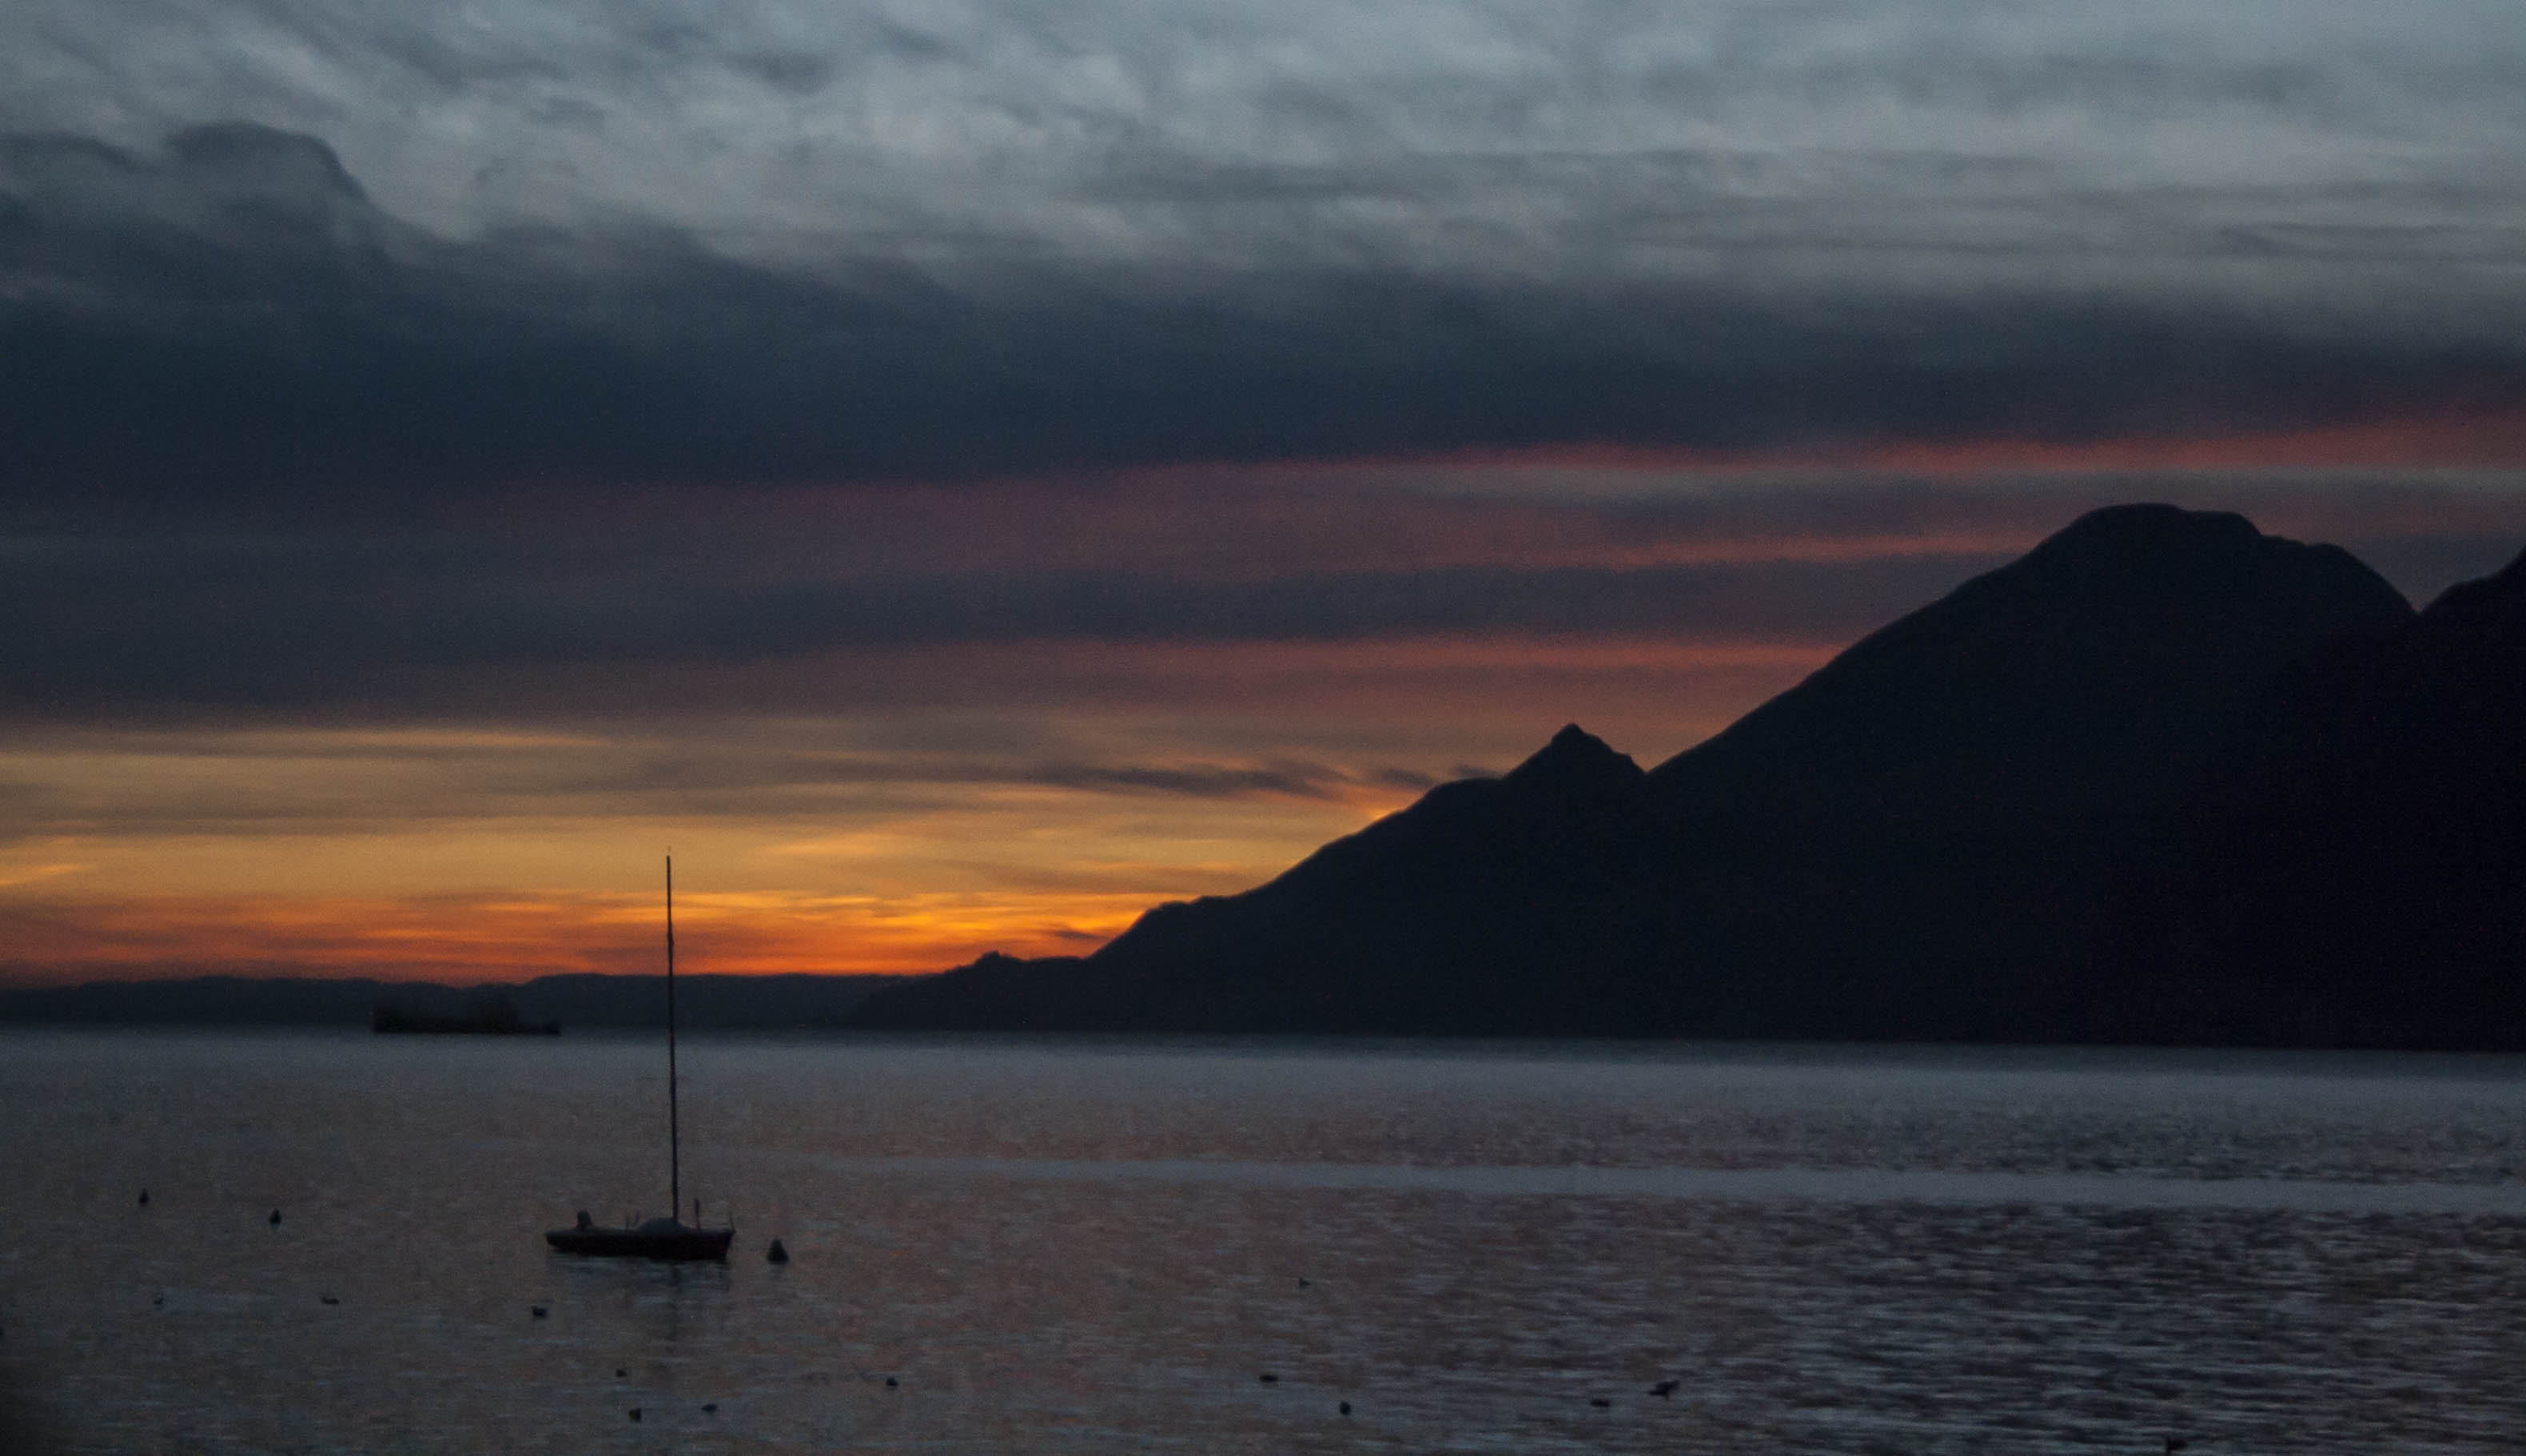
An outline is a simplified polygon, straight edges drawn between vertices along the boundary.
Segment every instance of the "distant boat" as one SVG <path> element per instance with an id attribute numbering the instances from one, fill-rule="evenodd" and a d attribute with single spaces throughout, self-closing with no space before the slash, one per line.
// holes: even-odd
<path id="1" fill-rule="evenodd" d="M 375 1033 L 534 1035 L 559 1035 L 561 1028 L 557 1021 L 530 1022 L 523 1019 L 511 997 L 502 992 L 480 1001 L 471 1013 L 459 1015 L 422 1013 L 389 1002 L 378 1005 L 373 1014 L 372 1029 Z"/>
<path id="2" fill-rule="evenodd" d="M 619 1228 L 597 1227 L 583 1210 L 573 1228 L 547 1230 L 547 1243 L 557 1251 L 587 1256 L 640 1258 L 667 1261 L 725 1260 L 734 1232 L 733 1227 L 715 1228 L 700 1227 L 699 1199 L 695 1200 L 695 1223 L 687 1225 L 674 1215 L 682 1207 L 676 1048 L 675 950 L 672 910 L 672 858 L 666 861 L 667 928 L 667 977 L 671 1198 L 669 1215 Z"/>

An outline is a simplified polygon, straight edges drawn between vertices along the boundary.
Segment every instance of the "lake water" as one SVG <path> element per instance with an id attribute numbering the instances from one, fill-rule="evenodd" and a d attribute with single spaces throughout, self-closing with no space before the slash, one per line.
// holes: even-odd
<path id="1" fill-rule="evenodd" d="M 1958 1051 L 687 1039 L 685 1187 L 740 1229 L 730 1264 L 675 1268 L 550 1255 L 539 1235 L 583 1206 L 603 1222 L 665 1209 L 663 1056 L 654 1040 L 10 1031 L 0 1041 L 0 1447 L 95 1452 L 1482 1451 L 2161 1452 L 2170 1433 L 2201 1452 L 2511 1452 L 2526 1446 L 2526 1063 L 2514 1059 Z M 764 1263 L 777 1233 L 795 1261 Z"/>

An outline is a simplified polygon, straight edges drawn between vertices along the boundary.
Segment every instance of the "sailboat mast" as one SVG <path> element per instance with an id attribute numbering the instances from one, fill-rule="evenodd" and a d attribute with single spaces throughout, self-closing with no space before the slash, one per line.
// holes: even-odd
<path id="1" fill-rule="evenodd" d="M 670 1218 L 681 1218 L 680 1148 L 676 1048 L 677 1015 L 675 981 L 675 942 L 673 923 L 673 880 L 672 854 L 666 856 L 667 946 L 667 981 L 671 1155 L 671 1193 Z"/>

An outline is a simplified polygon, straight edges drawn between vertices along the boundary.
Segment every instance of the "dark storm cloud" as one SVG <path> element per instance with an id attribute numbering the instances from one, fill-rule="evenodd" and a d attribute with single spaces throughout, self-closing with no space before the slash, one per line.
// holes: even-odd
<path id="1" fill-rule="evenodd" d="M 65 135 L 16 136 L 0 150 L 0 489 L 23 518 L 77 502 L 377 504 L 524 478 L 830 479 L 1155 461 L 1332 455 L 1591 439 L 1722 446 L 1999 433 L 2066 437 L 2280 425 L 2395 408 L 2513 399 L 2526 381 L 2526 347 L 2497 333 L 2457 261 L 2498 255 L 2515 235 L 2466 226 L 2229 226 L 2196 199 L 1994 197 L 1978 237 L 1963 237 L 1902 169 L 1784 197 L 1783 161 L 1670 156 L 1251 168 L 1145 160 L 1095 184 L 1143 201 L 1136 216 L 1235 213 L 1236 198 L 1271 199 L 1282 215 L 1242 229 L 1255 260 L 1217 268 L 1194 245 L 1136 264 L 1049 252 L 1021 238 L 973 238 L 950 266 L 873 254 L 751 262 L 677 227 L 648 224 L 518 227 L 450 240 L 381 210 L 322 141 L 256 126 L 187 128 L 151 154 Z M 1486 204 L 1605 192 L 1607 170 L 1664 175 L 1668 213 L 1628 219 L 1626 236 L 1740 263 L 1655 272 L 1560 264 L 1541 276 L 1462 258 L 1423 267 L 1387 255 L 1335 260 L 1284 203 L 1458 192 Z M 2364 309 L 2343 260 L 2418 252 L 2442 267 L 2418 311 Z M 2050 258 L 2070 281 L 1959 288 L 1944 276 L 1979 249 Z M 2227 305 L 2150 284 L 2149 273 L 2190 257 L 2247 260 Z M 1801 274 L 1796 258 L 1853 249 L 1879 261 L 1878 277 Z M 2067 260 L 2101 251 L 2140 273 L 2095 287 Z M 2023 167 L 1948 160 L 1917 165 L 1981 177 Z M 2349 285 L 2322 311 L 2311 300 L 2326 278 Z M 2146 247 L 2123 236 L 2152 215 Z"/>
<path id="2" fill-rule="evenodd" d="M 681 237 L 651 230 L 593 237 L 523 232 L 464 246 L 434 240 L 376 210 L 319 141 L 235 125 L 179 133 L 163 158 L 138 158 L 76 138 L 16 138 L 0 151 L 0 356 L 6 356 L 9 483 L 35 497 L 70 487 L 163 495 L 381 477 L 390 491 L 425 474 L 506 477 L 556 468 L 677 475 L 841 463 L 890 366 L 944 342 L 961 309 L 902 274 L 807 282 L 718 259 Z M 783 441 L 785 421 L 814 438 L 803 447 Z"/>

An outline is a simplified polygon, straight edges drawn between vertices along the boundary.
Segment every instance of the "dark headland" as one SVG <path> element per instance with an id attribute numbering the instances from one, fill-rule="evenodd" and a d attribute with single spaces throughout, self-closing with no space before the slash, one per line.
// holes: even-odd
<path id="1" fill-rule="evenodd" d="M 1657 1036 L 2526 1049 L 2526 558 L 2419 611 L 2348 552 L 2266 536 L 2242 517 L 2141 504 L 2091 513 L 2020 559 L 1876 632 L 1715 737 L 1648 771 L 1573 725 L 1505 777 L 1453 781 L 1242 894 L 1160 905 L 1093 955 L 1031 960 L 1001 956 L 876 991 L 846 1018 L 860 1027 L 943 1029 Z"/>

